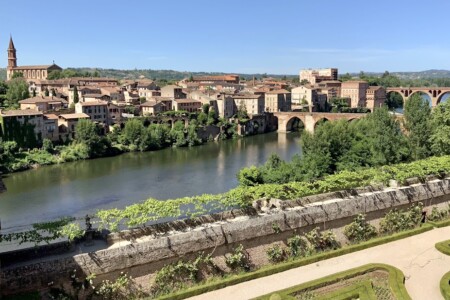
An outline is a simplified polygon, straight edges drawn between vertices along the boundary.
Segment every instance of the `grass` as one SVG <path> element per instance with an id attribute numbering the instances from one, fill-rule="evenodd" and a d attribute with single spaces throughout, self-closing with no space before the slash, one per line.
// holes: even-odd
<path id="1" fill-rule="evenodd" d="M 411 299 L 404 286 L 404 275 L 400 270 L 392 266 L 383 264 L 370 264 L 338 273 L 315 280 L 282 290 L 275 293 L 281 297 L 280 299 L 295 299 L 292 295 L 298 292 L 312 290 L 354 277 L 378 270 L 383 270 L 389 272 L 389 285 L 392 292 L 396 299 Z M 364 281 L 363 283 L 357 282 L 345 288 L 317 297 L 317 300 L 333 299 L 342 300 L 352 299 L 355 297 L 361 299 L 377 299 L 370 281 Z M 268 300 L 272 298 L 273 293 L 265 295 L 254 299 L 261 300 Z"/>
<path id="2" fill-rule="evenodd" d="M 445 300 L 450 300 L 450 272 L 449 272 L 445 274 L 440 281 L 440 289 L 441 293 Z"/>
<path id="3" fill-rule="evenodd" d="M 425 224 L 420 227 L 410 230 L 401 232 L 391 235 L 372 239 L 368 241 L 357 244 L 351 245 L 335 250 L 319 253 L 313 256 L 305 257 L 274 265 L 269 265 L 261 268 L 255 271 L 235 275 L 231 275 L 225 278 L 216 278 L 206 283 L 170 294 L 164 295 L 158 298 L 162 300 L 175 299 L 173 300 L 183 299 L 219 289 L 232 285 L 267 276 L 288 270 L 317 262 L 323 260 L 354 252 L 401 239 L 422 233 L 433 229 L 434 227 L 430 224 Z"/>
<path id="4" fill-rule="evenodd" d="M 449 272 L 444 275 L 440 281 L 440 290 L 442 295 L 446 300 L 450 300 L 450 272 Z M 439 251 L 443 253 L 443 254 L 450 255 L 450 240 L 445 240 L 447 241 L 440 242 L 435 244 L 435 248 Z"/>

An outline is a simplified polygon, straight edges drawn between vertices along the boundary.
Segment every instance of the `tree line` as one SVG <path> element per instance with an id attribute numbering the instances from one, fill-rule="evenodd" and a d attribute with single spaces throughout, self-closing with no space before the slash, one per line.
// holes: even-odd
<path id="1" fill-rule="evenodd" d="M 213 138 L 201 139 L 198 135 L 198 129 L 208 125 L 214 125 L 221 128 L 220 139 L 237 138 L 236 125 L 222 119 L 216 119 L 212 122 L 207 113 L 200 112 L 206 116 L 204 122 L 196 114 L 192 114 L 188 126 L 182 121 L 176 121 L 171 128 L 168 123 L 152 124 L 149 118 L 134 118 L 126 121 L 123 127 L 115 125 L 113 130 L 105 135 L 102 135 L 99 126 L 90 120 L 80 119 L 75 128 L 75 136 L 72 140 L 68 135 L 55 144 L 48 139 L 38 140 L 29 140 L 30 144 L 26 144 L 20 136 L 6 138 L 5 134 L 0 134 L 0 172 L 7 173 L 29 169 L 36 165 L 46 165 L 86 159 L 110 156 L 132 151 L 151 151 L 171 147 L 188 147 L 202 144 Z M 22 124 L 27 128 L 28 124 Z"/>
<path id="2" fill-rule="evenodd" d="M 371 167 L 381 166 L 413 161 L 432 156 L 450 155 L 450 102 L 444 102 L 440 104 L 432 111 L 427 102 L 419 95 L 414 95 L 406 102 L 404 118 L 400 120 L 385 107 L 377 109 L 372 113 L 361 119 L 349 122 L 345 120 L 321 123 L 315 130 L 314 134 L 304 131 L 301 136 L 302 155 L 296 154 L 290 162 L 282 161 L 277 154 L 273 154 L 264 165 L 257 167 L 244 168 L 237 175 L 240 184 L 249 186 L 267 183 L 285 183 L 295 181 L 312 181 L 328 175 L 348 170 L 353 171 Z"/>

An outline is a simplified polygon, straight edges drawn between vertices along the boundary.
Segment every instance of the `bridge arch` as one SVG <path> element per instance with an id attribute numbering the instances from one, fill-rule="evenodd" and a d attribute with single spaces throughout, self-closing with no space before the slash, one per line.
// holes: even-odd
<path id="1" fill-rule="evenodd" d="M 386 97 L 385 104 L 390 108 L 388 109 L 397 110 L 403 110 L 405 101 L 405 96 L 400 92 L 395 90 L 393 91 L 389 91 L 386 93 Z"/>
<path id="2" fill-rule="evenodd" d="M 432 92 L 431 94 L 427 91 L 421 91 L 417 90 L 419 91 L 414 91 L 410 94 L 408 98 L 412 97 L 414 94 L 418 94 L 429 103 L 429 106 L 432 107 L 433 105 L 433 100 L 432 102 L 433 96 Z"/>
<path id="3" fill-rule="evenodd" d="M 442 93 L 438 96 L 437 101 L 437 105 L 441 103 L 447 102 L 450 97 L 450 91 L 446 91 Z"/>
<path id="4" fill-rule="evenodd" d="M 295 117 L 291 117 L 286 123 L 286 131 L 302 131 L 305 127 L 305 125 L 303 121 L 299 118 L 294 116 Z"/>
<path id="5" fill-rule="evenodd" d="M 316 121 L 314 125 L 314 129 L 318 128 L 316 127 L 324 123 L 329 121 L 329 119 L 325 117 L 322 117 Z"/>

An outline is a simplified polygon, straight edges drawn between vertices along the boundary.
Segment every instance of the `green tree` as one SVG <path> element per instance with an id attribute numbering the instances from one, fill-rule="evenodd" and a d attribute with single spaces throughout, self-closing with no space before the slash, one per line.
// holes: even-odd
<path id="1" fill-rule="evenodd" d="M 24 78 L 23 73 L 19 72 L 14 72 L 11 78 L 12 79 L 20 78 Z"/>
<path id="2" fill-rule="evenodd" d="M 0 95 L 5 95 L 7 93 L 8 87 L 8 86 L 5 81 L 1 81 L 0 79 Z"/>
<path id="3" fill-rule="evenodd" d="M 428 157 L 430 153 L 430 148 L 429 137 L 431 130 L 430 123 L 431 109 L 426 100 L 418 94 L 415 94 L 406 101 L 404 114 L 405 122 L 405 128 L 408 132 L 408 139 L 411 151 L 412 159 L 417 160 Z"/>
<path id="4" fill-rule="evenodd" d="M 75 130 L 75 143 L 87 145 L 88 157 L 90 158 L 103 156 L 107 150 L 109 146 L 107 143 L 106 139 L 99 136 L 99 130 L 96 124 L 90 120 L 84 119 L 80 119 L 77 124 Z"/>
<path id="5" fill-rule="evenodd" d="M 8 83 L 8 89 L 6 95 L 6 97 L 8 101 L 8 106 L 11 107 L 18 107 L 18 101 L 28 98 L 29 98 L 29 94 L 28 85 L 24 79 L 22 78 L 13 78 L 15 79 L 11 79 Z"/>
<path id="6" fill-rule="evenodd" d="M 217 118 L 215 110 L 212 108 L 210 108 L 208 114 L 207 125 L 213 125 L 217 123 Z"/>
<path id="7" fill-rule="evenodd" d="M 73 97 L 74 103 L 78 103 L 79 102 L 79 98 L 77 86 L 75 85 L 73 89 Z"/>
<path id="8" fill-rule="evenodd" d="M 202 105 L 202 112 L 206 114 L 208 114 L 210 108 L 210 104 L 206 103 Z"/>
<path id="9" fill-rule="evenodd" d="M 57 70 L 53 70 L 48 73 L 47 78 L 49 80 L 54 80 L 63 78 L 63 75 L 61 71 Z"/>
<path id="10" fill-rule="evenodd" d="M 246 107 L 245 103 L 242 100 L 239 104 L 237 114 L 237 118 L 241 121 L 248 120 L 249 118 Z"/>
<path id="11" fill-rule="evenodd" d="M 125 126 L 122 132 L 122 136 L 124 144 L 129 145 L 139 146 L 141 143 L 141 138 L 144 132 L 145 128 L 143 124 L 139 119 L 134 118 L 129 120 L 125 123 Z"/>
<path id="12" fill-rule="evenodd" d="M 390 92 L 392 93 L 388 93 L 387 96 L 385 103 L 388 107 L 390 110 L 394 110 L 397 108 L 401 108 L 403 105 L 403 98 L 400 94 L 395 92 Z"/>
<path id="13" fill-rule="evenodd" d="M 197 117 L 197 120 L 200 125 L 205 125 L 208 119 L 208 118 L 207 114 L 202 111 L 202 112 L 199 113 Z"/>
<path id="14" fill-rule="evenodd" d="M 432 113 L 431 122 L 432 132 L 430 137 L 431 149 L 433 154 L 438 156 L 450 154 L 450 100 L 442 103 L 435 107 Z"/>

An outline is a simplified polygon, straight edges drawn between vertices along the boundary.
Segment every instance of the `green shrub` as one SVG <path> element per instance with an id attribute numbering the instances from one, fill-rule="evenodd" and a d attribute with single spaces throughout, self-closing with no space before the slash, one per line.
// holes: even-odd
<path id="1" fill-rule="evenodd" d="M 336 237 L 334 233 L 330 230 L 324 232 L 320 232 L 318 227 L 305 234 L 305 237 L 315 251 L 321 252 L 322 251 L 334 249 L 339 249 L 340 245 L 336 239 Z"/>
<path id="2" fill-rule="evenodd" d="M 271 261 L 273 263 L 277 263 L 282 261 L 286 259 L 286 254 L 284 249 L 279 244 L 275 244 L 267 249 L 266 252 L 267 255 L 270 262 Z"/>
<path id="3" fill-rule="evenodd" d="M 355 218 L 353 222 L 345 227 L 344 232 L 345 236 L 352 242 L 356 243 L 367 240 L 376 236 L 377 232 L 375 227 L 367 222 L 364 214 L 358 214 Z"/>
<path id="4" fill-rule="evenodd" d="M 165 266 L 156 273 L 155 281 L 152 287 L 152 294 L 156 295 L 168 293 L 193 284 L 198 282 L 203 279 L 202 270 L 207 274 L 216 274 L 219 269 L 214 263 L 211 255 L 205 255 L 203 252 L 198 255 L 196 259 L 192 261 L 186 261 L 182 260 Z"/>
<path id="5" fill-rule="evenodd" d="M 385 216 L 380 222 L 380 233 L 388 234 L 406 230 L 412 229 L 420 225 L 422 217 L 423 204 L 419 202 L 418 204 L 415 204 L 405 211 L 400 211 L 395 208 L 388 212 Z"/>
<path id="6" fill-rule="evenodd" d="M 450 212 L 450 206 L 449 204 L 448 208 L 440 210 L 438 207 L 433 207 L 430 215 L 427 216 L 427 220 L 434 222 L 442 220 L 448 217 Z"/>
<path id="7" fill-rule="evenodd" d="M 242 244 L 241 244 L 235 248 L 232 254 L 229 254 L 226 258 L 226 265 L 232 270 L 237 270 L 241 269 L 247 271 L 251 270 L 250 269 L 249 260 L 248 261 L 248 256 L 245 252 Z"/>
<path id="8" fill-rule="evenodd" d="M 290 256 L 294 257 L 305 256 L 310 254 L 307 240 L 303 237 L 298 235 L 296 235 L 286 241 L 289 248 L 290 254 Z"/>

